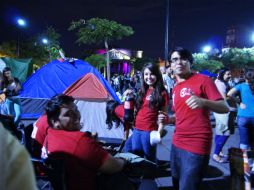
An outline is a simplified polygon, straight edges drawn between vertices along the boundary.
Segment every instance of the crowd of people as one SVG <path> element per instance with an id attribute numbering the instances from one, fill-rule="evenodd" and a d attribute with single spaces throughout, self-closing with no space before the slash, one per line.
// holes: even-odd
<path id="1" fill-rule="evenodd" d="M 139 71 L 138 71 L 132 76 L 129 75 L 131 74 L 127 74 L 121 75 L 123 74 L 117 75 L 119 74 L 114 74 L 110 82 L 112 87 L 120 98 L 121 98 L 121 96 L 126 90 L 131 88 L 132 89 L 136 92 L 141 88 L 141 75 Z"/>
<path id="2" fill-rule="evenodd" d="M 187 190 L 199 190 L 208 165 L 213 141 L 213 134 L 210 119 L 210 111 L 215 115 L 215 148 L 211 159 L 221 164 L 227 161 L 227 155 L 222 150 L 229 137 L 234 132 L 236 116 L 240 135 L 240 143 L 239 147 L 243 150 L 253 150 L 253 140 L 250 131 L 254 126 L 254 69 L 245 70 L 245 81 L 239 84 L 232 84 L 231 70 L 226 68 L 219 70 L 216 80 L 192 71 L 191 67 L 194 61 L 191 52 L 184 48 L 178 46 L 169 53 L 170 64 L 160 67 L 154 63 L 146 63 L 141 71 L 132 76 L 113 75 L 111 84 L 115 91 L 119 92 L 122 104 L 112 99 L 108 102 L 105 111 L 107 115 L 106 123 L 109 129 L 123 125 L 124 138 L 125 142 L 124 152 L 129 152 L 151 161 L 157 164 L 156 151 L 157 144 L 151 143 L 151 136 L 155 133 L 162 137 L 165 124 L 175 124 L 171 147 L 170 161 L 172 180 L 174 189 Z M 80 113 L 72 97 L 61 94 L 51 98 L 45 108 L 45 114 L 35 122 L 31 138 L 34 139 L 32 155 L 46 159 L 51 158 L 63 160 L 67 172 L 66 179 L 67 189 L 96 189 L 96 177 L 98 173 L 112 174 L 123 170 L 128 162 L 124 159 L 114 157 L 103 148 L 96 139 L 96 135 L 88 132 L 81 132 Z M 20 101 L 18 96 L 21 89 L 21 85 L 18 79 L 13 77 L 10 68 L 6 67 L 3 71 L 1 86 L 2 93 L 6 96 L 5 101 L 6 113 L 14 116 L 14 124 L 18 124 L 20 116 Z M 133 120 L 127 120 L 125 116 L 126 112 L 131 106 L 124 103 L 129 95 L 135 97 L 133 108 Z M 130 137 L 130 130 L 133 132 Z"/>

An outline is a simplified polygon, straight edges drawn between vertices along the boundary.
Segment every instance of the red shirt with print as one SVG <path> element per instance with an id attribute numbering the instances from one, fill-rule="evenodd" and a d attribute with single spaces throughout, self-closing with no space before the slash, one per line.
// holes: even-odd
<path id="1" fill-rule="evenodd" d="M 46 136 L 47 130 L 49 127 L 49 125 L 47 121 L 47 115 L 42 115 L 34 124 L 33 132 L 32 133 L 31 137 L 36 140 L 39 144 L 40 145 L 42 146 L 45 138 Z"/>
<path id="2" fill-rule="evenodd" d="M 48 154 L 53 157 L 63 159 L 66 171 L 66 179 L 67 189 L 84 190 L 95 190 L 96 188 L 95 178 L 98 170 L 107 159 L 109 154 L 93 139 L 87 134 L 83 132 L 77 131 L 68 131 L 51 129 L 49 130 L 44 142 L 44 145 L 42 151 L 42 158 L 47 158 L 46 149 L 47 146 Z"/>
<path id="3" fill-rule="evenodd" d="M 212 139 L 212 129 L 210 123 L 210 110 L 203 108 L 193 109 L 189 108 L 185 102 L 189 97 L 193 94 L 199 97 L 214 101 L 223 99 L 217 88 L 212 80 L 206 76 L 199 74 L 193 74 L 190 78 L 185 81 L 179 83 L 174 87 L 173 92 L 173 107 L 175 112 L 176 120 L 176 126 L 172 142 L 175 146 L 188 151 L 194 153 L 201 155 L 208 155 L 210 154 Z"/>
<path id="4" fill-rule="evenodd" d="M 124 129 L 125 131 L 129 129 L 131 129 L 131 125 L 127 122 L 124 122 L 124 106 L 121 104 L 117 106 L 114 111 L 116 115 L 123 123 Z"/>
<path id="5" fill-rule="evenodd" d="M 146 131 L 150 131 L 157 130 L 158 128 L 157 120 L 158 118 L 158 111 L 162 110 L 158 108 L 150 108 L 149 105 L 149 100 L 150 100 L 153 89 L 148 89 L 146 94 L 143 100 L 143 103 L 140 109 L 137 113 L 135 121 L 135 128 L 141 130 Z M 162 94 L 161 94 L 164 100 L 164 104 L 161 106 L 163 107 L 167 106 L 169 103 L 169 97 L 167 92 L 163 90 Z"/>

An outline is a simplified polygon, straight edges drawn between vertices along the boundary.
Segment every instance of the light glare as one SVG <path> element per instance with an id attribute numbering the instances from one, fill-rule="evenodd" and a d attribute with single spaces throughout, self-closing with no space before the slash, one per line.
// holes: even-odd
<path id="1" fill-rule="evenodd" d="M 206 46 L 203 48 L 203 52 L 207 53 L 211 51 L 211 47 L 210 46 Z"/>
<path id="2" fill-rule="evenodd" d="M 44 44 L 48 44 L 48 39 L 44 38 L 42 40 L 43 45 Z"/>
<path id="3" fill-rule="evenodd" d="M 20 19 L 17 20 L 18 25 L 23 27 L 26 26 L 26 21 L 25 20 L 20 18 Z"/>

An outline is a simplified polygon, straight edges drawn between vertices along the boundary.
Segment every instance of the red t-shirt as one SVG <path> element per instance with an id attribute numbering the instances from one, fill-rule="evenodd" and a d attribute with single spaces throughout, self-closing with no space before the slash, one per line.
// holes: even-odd
<path id="1" fill-rule="evenodd" d="M 44 145 L 42 151 L 42 158 L 46 157 L 46 146 L 49 155 L 54 155 L 55 157 L 63 159 L 64 161 L 66 172 L 66 179 L 67 189 L 76 190 L 95 190 L 96 188 L 95 180 L 96 174 L 101 166 L 108 158 L 108 153 L 93 139 L 83 132 L 77 131 L 68 131 L 51 129 L 49 130 L 44 142 Z"/>
<path id="2" fill-rule="evenodd" d="M 143 104 L 140 109 L 137 113 L 135 121 L 135 128 L 145 131 L 150 131 L 157 130 L 158 128 L 157 120 L 158 118 L 158 111 L 160 111 L 160 109 L 158 108 L 150 108 L 149 105 L 149 100 L 150 100 L 153 89 L 148 89 L 146 94 L 143 100 Z M 169 103 L 169 97 L 166 91 L 163 91 L 162 94 L 161 94 L 164 100 L 164 104 L 161 106 L 163 107 L 168 105 Z"/>
<path id="3" fill-rule="evenodd" d="M 187 80 L 179 83 L 174 87 L 173 92 L 173 109 L 175 110 L 176 122 L 176 126 L 175 131 L 172 142 L 175 146 L 188 151 L 194 153 L 202 155 L 209 155 L 211 147 L 212 139 L 212 130 L 210 124 L 210 111 L 204 108 L 194 109 L 189 108 L 185 102 L 189 97 L 193 94 L 199 97 L 205 98 L 211 100 L 219 100 L 223 99 L 217 88 L 214 83 L 211 79 L 203 75 L 198 74 L 194 74 Z"/>
<path id="4" fill-rule="evenodd" d="M 49 127 L 49 125 L 47 121 L 47 115 L 42 115 L 34 124 L 33 133 L 32 131 L 31 137 L 34 139 L 42 146 L 45 138 L 46 136 L 47 130 Z"/>
<path id="5" fill-rule="evenodd" d="M 114 111 L 117 117 L 123 122 L 124 130 L 127 130 L 131 128 L 131 127 L 128 122 L 124 122 L 124 107 L 121 103 L 121 105 L 118 105 L 115 109 Z"/>

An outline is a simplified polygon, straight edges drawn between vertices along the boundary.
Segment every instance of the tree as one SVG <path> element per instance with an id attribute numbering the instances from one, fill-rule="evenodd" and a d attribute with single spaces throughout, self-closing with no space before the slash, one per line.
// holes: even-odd
<path id="1" fill-rule="evenodd" d="M 48 44 L 44 46 L 49 55 L 50 59 L 50 61 L 59 57 L 59 50 L 60 50 L 64 51 L 60 48 L 60 44 L 59 40 L 61 36 L 59 33 L 57 33 L 55 29 L 51 26 L 50 26 L 41 34 L 40 35 L 40 39 L 45 38 L 49 39 L 48 40 Z"/>
<path id="2" fill-rule="evenodd" d="M 14 41 L 11 41 L 7 42 L 3 42 L 0 46 L 0 54 L 7 57 L 16 57 L 17 53 L 16 55 L 16 42 Z"/>
<path id="3" fill-rule="evenodd" d="M 78 37 L 77 43 L 82 44 L 97 44 L 104 43 L 104 44 L 106 51 L 107 75 L 107 79 L 110 83 L 110 74 L 109 53 L 108 55 L 109 47 L 109 43 L 113 40 L 119 40 L 123 38 L 131 35 L 134 33 L 133 29 L 129 26 L 125 26 L 118 23 L 117 22 L 99 18 L 92 18 L 88 20 L 81 19 L 77 21 L 73 21 L 70 26 L 68 30 L 73 30 L 78 29 L 77 35 Z"/>
<path id="4" fill-rule="evenodd" d="M 252 52 L 254 52 L 249 49 L 251 48 L 242 48 L 244 49 L 236 48 L 229 48 L 225 50 L 224 50 L 221 55 L 221 61 L 223 62 L 225 66 L 230 68 L 233 69 L 244 68 L 251 60 L 251 56 L 252 58 L 254 54 L 251 55 Z"/>
<path id="5" fill-rule="evenodd" d="M 86 58 L 85 61 L 87 62 L 93 66 L 97 68 L 97 70 L 99 70 L 103 67 L 105 67 L 105 60 L 104 56 L 96 54 L 92 54 L 92 55 Z"/>
<path id="6" fill-rule="evenodd" d="M 207 70 L 211 72 L 217 72 L 215 71 L 224 67 L 223 63 L 217 60 L 209 59 L 209 56 L 205 53 L 195 53 L 194 55 L 193 53 L 194 60 L 193 69 L 197 71 Z"/>
<path id="7" fill-rule="evenodd" d="M 144 65 L 149 62 L 155 62 L 155 60 L 151 58 L 145 57 L 141 58 L 137 58 L 130 61 L 133 63 L 134 70 L 139 71 L 141 71 Z"/>
<path id="8" fill-rule="evenodd" d="M 21 50 L 21 53 L 22 57 L 29 57 L 33 58 L 33 64 L 34 64 L 36 68 L 40 67 L 51 60 L 59 58 L 59 50 L 63 51 L 60 46 L 59 40 L 60 36 L 53 27 L 48 27 L 48 28 L 41 33 L 42 34 L 37 34 L 29 39 L 23 46 Z M 44 38 L 47 38 L 49 42 L 48 44 L 44 44 L 40 41 Z"/>

